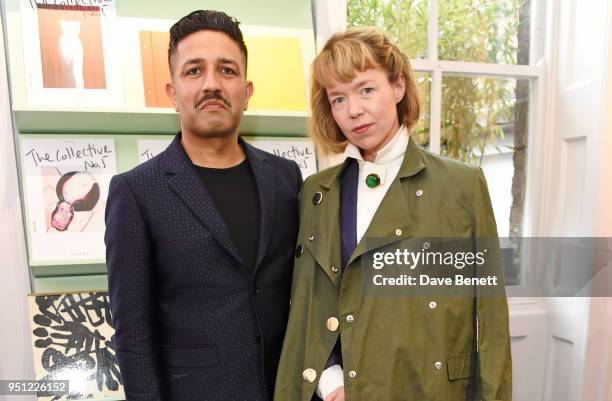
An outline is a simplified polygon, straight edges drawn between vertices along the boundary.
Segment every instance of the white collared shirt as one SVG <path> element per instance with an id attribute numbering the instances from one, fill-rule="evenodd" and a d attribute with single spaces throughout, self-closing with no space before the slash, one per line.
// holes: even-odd
<path id="1" fill-rule="evenodd" d="M 348 157 L 354 158 L 358 161 L 359 167 L 358 190 L 357 195 L 357 222 L 356 227 L 357 239 L 357 243 L 360 242 L 371 222 L 375 213 L 393 181 L 396 177 L 401 167 L 409 140 L 406 128 L 402 125 L 397 132 L 391 141 L 384 146 L 376 155 L 374 162 L 369 162 L 364 160 L 358 147 L 350 143 L 346 147 L 344 154 Z M 374 188 L 371 188 L 366 185 L 366 177 L 370 174 L 377 174 L 380 179 L 380 184 Z"/>
<path id="2" fill-rule="evenodd" d="M 406 129 L 402 124 L 392 140 L 377 153 L 374 162 L 369 162 L 364 160 L 358 147 L 349 143 L 344 151 L 345 156 L 356 159 L 359 167 L 357 198 L 357 220 L 356 224 L 357 244 L 361 241 L 375 214 L 389 188 L 396 177 L 401 167 L 409 140 Z M 333 365 L 323 371 L 316 389 L 317 395 L 324 400 L 330 394 L 338 388 L 344 385 L 343 369 L 338 365 Z M 365 180 L 369 174 L 377 174 L 380 179 L 380 184 L 374 188 L 367 187 Z"/>

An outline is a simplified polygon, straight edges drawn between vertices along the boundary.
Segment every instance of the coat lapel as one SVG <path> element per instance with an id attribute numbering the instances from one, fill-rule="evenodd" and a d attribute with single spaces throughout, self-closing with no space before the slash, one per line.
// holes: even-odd
<path id="1" fill-rule="evenodd" d="M 260 232 L 257 257 L 255 268 L 256 269 L 262 261 L 269 245 L 274 226 L 274 210 L 276 199 L 276 192 L 275 188 L 276 176 L 275 172 L 268 162 L 268 156 L 263 152 L 259 151 L 239 137 L 239 140 L 249 160 L 256 182 L 259 196 L 260 208 Z"/>
<path id="2" fill-rule="evenodd" d="M 211 233 L 226 251 L 246 268 L 245 263 L 239 255 L 226 224 L 217 209 L 212 198 L 206 189 L 183 148 L 180 141 L 181 137 L 180 132 L 168 147 L 164 153 L 165 172 L 169 177 L 168 182 L 169 186 Z"/>
<path id="3" fill-rule="evenodd" d="M 341 271 L 341 243 L 339 210 L 340 206 L 340 179 L 341 173 L 347 164 L 345 160 L 345 163 L 327 171 L 328 176 L 321 179 L 318 191 L 322 193 L 322 200 L 320 204 L 311 206 L 312 214 L 307 218 L 312 222 L 306 234 L 301 237 L 306 237 L 305 245 L 313 255 L 318 264 L 324 271 L 332 282 L 338 287 L 342 276 L 331 271 L 333 266 Z M 315 193 L 301 195 L 308 197 L 307 202 L 310 202 Z M 309 241 L 312 234 L 314 237 L 313 241 Z"/>
<path id="4" fill-rule="evenodd" d="M 375 213 L 369 226 L 353 253 L 349 261 L 348 265 L 365 253 L 412 236 L 413 228 L 412 222 L 416 221 L 416 217 L 410 209 L 407 200 L 406 187 L 410 187 L 409 182 L 411 178 L 425 169 L 420 149 L 414 140 L 410 138 L 403 161 L 397 176 L 392 183 Z"/>

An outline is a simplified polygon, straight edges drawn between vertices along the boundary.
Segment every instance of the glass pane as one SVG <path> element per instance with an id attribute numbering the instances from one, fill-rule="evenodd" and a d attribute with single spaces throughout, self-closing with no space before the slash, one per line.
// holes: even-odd
<path id="1" fill-rule="evenodd" d="M 520 238 L 523 233 L 523 220 L 526 184 L 526 163 L 528 136 L 528 117 L 530 81 L 503 78 L 444 76 L 443 83 L 441 141 L 441 154 L 481 167 L 486 177 L 500 237 Z M 510 257 L 511 262 L 504 265 L 506 284 L 515 284 L 519 278 L 518 261 L 514 261 Z M 520 254 L 520 250 L 514 248 L 509 252 L 514 255 Z"/>
<path id="2" fill-rule="evenodd" d="M 515 64 L 529 64 L 530 0 L 439 0 L 439 27 L 438 36 L 439 59 L 447 60 Z"/>
<path id="3" fill-rule="evenodd" d="M 385 32 L 393 43 L 397 45 L 409 58 L 425 58 L 427 54 L 428 40 L 428 0 L 348 0 L 347 4 L 348 16 L 347 22 L 348 26 L 374 26 Z"/>
<path id="4" fill-rule="evenodd" d="M 430 138 L 430 102 L 431 80 L 431 76 L 429 73 L 419 72 L 415 72 L 414 74 L 419 93 L 420 109 L 420 117 L 418 122 L 413 129 L 411 136 L 415 139 L 416 143 L 427 149 L 429 148 Z"/>

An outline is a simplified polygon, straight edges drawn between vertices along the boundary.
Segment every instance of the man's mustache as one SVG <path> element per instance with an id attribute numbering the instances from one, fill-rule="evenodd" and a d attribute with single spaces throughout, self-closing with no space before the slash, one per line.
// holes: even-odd
<path id="1" fill-rule="evenodd" d="M 203 96 L 196 102 L 195 107 L 196 109 L 203 103 L 210 100 L 217 100 L 223 102 L 229 109 L 231 106 L 230 102 L 223 97 L 219 92 L 205 92 Z"/>

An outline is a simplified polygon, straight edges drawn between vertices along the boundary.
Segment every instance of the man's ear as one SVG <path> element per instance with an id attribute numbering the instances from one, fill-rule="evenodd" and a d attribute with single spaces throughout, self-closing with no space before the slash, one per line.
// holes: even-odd
<path id="1" fill-rule="evenodd" d="M 401 74 L 398 78 L 395 83 L 393 83 L 394 92 L 395 100 L 396 104 L 400 102 L 404 97 L 405 93 L 405 79 L 403 74 Z"/>
<path id="2" fill-rule="evenodd" d="M 244 110 L 244 111 L 248 110 L 248 104 L 250 99 L 253 94 L 254 90 L 254 86 L 252 81 L 246 81 L 245 95 Z"/>
<path id="3" fill-rule="evenodd" d="M 175 111 L 179 112 L 178 107 L 176 99 L 176 93 L 175 88 L 173 83 L 169 82 L 168 84 L 167 82 L 165 87 L 167 96 L 169 97 L 174 106 L 175 110 Z"/>

